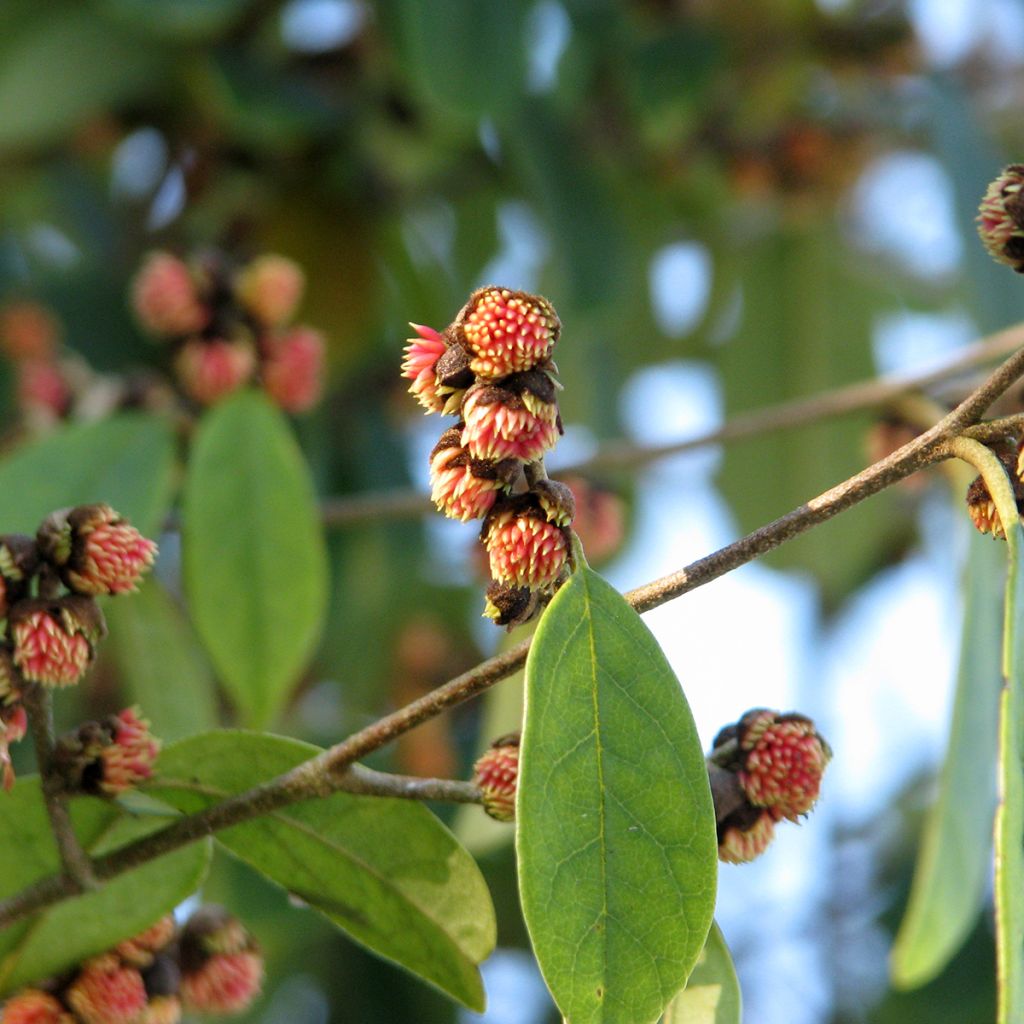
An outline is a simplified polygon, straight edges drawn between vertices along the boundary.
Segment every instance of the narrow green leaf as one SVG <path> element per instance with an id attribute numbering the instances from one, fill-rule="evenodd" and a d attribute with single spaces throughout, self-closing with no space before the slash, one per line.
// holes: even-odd
<path id="1" fill-rule="evenodd" d="M 742 1009 L 741 991 L 729 950 L 717 924 L 713 924 L 704 948 L 684 990 L 674 997 L 665 1014 L 662 1024 L 740 1024 Z"/>
<path id="2" fill-rule="evenodd" d="M 652 635 L 622 597 L 593 571 L 582 567 L 558 593 L 540 621 L 526 667 L 526 711 L 517 812 L 517 843 L 523 911 L 541 970 L 568 1024 L 646 1024 L 657 1020 L 674 994 L 683 986 L 704 945 L 712 919 L 717 867 L 715 820 L 702 749 L 683 691 Z"/>
<path id="3" fill-rule="evenodd" d="M 131 700 L 140 704 L 156 735 L 167 741 L 214 728 L 217 723 L 213 674 L 183 613 L 174 600 L 155 579 L 149 579 L 131 599 L 106 602 L 105 612 L 110 632 L 108 640 L 121 679 Z"/>
<path id="4" fill-rule="evenodd" d="M 97 891 L 67 901 L 0 932 L 0 995 L 65 969 L 103 951 L 144 928 L 193 893 L 202 882 L 209 865 L 210 843 L 205 839 L 150 862 L 107 883 Z M 0 799 L 0 835 L 5 836 L 0 848 L 0 898 L 6 898 L 32 882 L 59 871 L 59 861 L 36 776 L 20 779 L 12 792 Z M 79 840 L 87 850 L 108 849 L 107 834 L 126 820 L 118 805 L 83 797 L 72 802 L 72 817 Z M 118 836 L 121 843 L 160 827 L 162 822 L 151 819 L 133 823 L 129 833 Z"/>
<path id="5" fill-rule="evenodd" d="M 901 989 L 917 988 L 937 976 L 968 936 L 987 897 L 991 828 L 995 805 L 995 743 L 1002 676 L 998 640 L 1003 606 L 1002 581 L 1004 554 L 1002 546 L 971 529 L 966 575 L 966 603 L 956 693 L 947 752 L 941 775 L 938 796 L 925 824 L 908 906 L 891 954 L 892 983 Z"/>
<path id="6" fill-rule="evenodd" d="M 999 793 L 995 832 L 995 885 L 997 973 L 998 985 L 998 1024 L 1017 1024 L 1024 1019 L 1024 744 L 1021 733 L 1024 710 L 1024 568 L 1021 563 L 1024 552 L 1024 532 L 1018 522 L 1007 534 L 1009 565 L 1006 593 L 1005 628 L 1003 652 L 1003 669 L 1006 681 L 1000 700 L 998 789 Z"/>
<path id="7" fill-rule="evenodd" d="M 43 518 L 57 508 L 96 502 L 107 502 L 149 537 L 157 535 L 171 500 L 174 468 L 174 440 L 169 423 L 161 417 L 132 412 L 90 424 L 65 427 L 32 444 L 26 445 L 0 462 L 0 532 L 34 532 Z"/>
<path id="8" fill-rule="evenodd" d="M 408 969 L 471 1008 L 482 1010 L 485 999 L 477 965 L 493 950 L 496 924 L 488 890 L 474 861 L 432 813 L 416 802 L 339 794 L 297 805 L 219 833 L 217 837 L 232 853 L 317 910 L 366 947 Z M 219 731 L 176 743 L 161 754 L 160 776 L 149 792 L 186 812 L 198 810 L 229 793 L 236 793 L 281 773 L 320 752 L 317 747 L 280 737 L 233 731 Z"/>
<path id="9" fill-rule="evenodd" d="M 193 619 L 220 675 L 246 723 L 262 725 L 272 720 L 283 706 L 317 640 L 326 603 L 326 555 L 311 479 L 306 465 L 283 416 L 260 394 L 248 391 L 220 405 L 205 417 L 195 442 L 184 493 L 183 526 L 184 578 Z"/>

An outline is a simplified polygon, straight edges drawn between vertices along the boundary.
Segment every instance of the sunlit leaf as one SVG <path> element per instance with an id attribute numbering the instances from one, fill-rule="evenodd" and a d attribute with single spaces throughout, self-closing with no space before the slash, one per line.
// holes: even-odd
<path id="1" fill-rule="evenodd" d="M 892 952 L 891 968 L 894 984 L 903 988 L 915 988 L 936 977 L 967 938 L 986 899 L 989 879 L 990 833 L 995 804 L 996 737 L 1001 676 L 998 639 L 1003 607 L 1002 581 L 1005 553 L 1002 546 L 972 530 L 966 573 L 967 596 L 956 696 L 946 757 L 943 765 L 938 796 L 925 824 L 909 904 Z"/>
<path id="2" fill-rule="evenodd" d="M 674 994 L 683 986 L 704 945 L 713 912 L 717 862 L 715 821 L 703 752 L 683 691 L 654 638 L 621 596 L 593 571 L 582 567 L 558 593 L 539 624 L 526 668 L 526 711 L 517 806 L 517 843 L 523 911 L 541 970 L 568 1024 L 646 1024 L 657 1020 Z"/>
<path id="3" fill-rule="evenodd" d="M 704 948 L 684 990 L 675 996 L 665 1013 L 662 1024 L 740 1024 L 742 1009 L 741 991 L 729 950 L 717 924 L 713 924 Z"/>
<path id="4" fill-rule="evenodd" d="M 408 969 L 472 1008 L 482 1009 L 484 1000 L 478 965 L 495 946 L 495 925 L 489 893 L 475 863 L 440 822 L 423 805 L 410 801 L 338 795 L 299 804 L 218 833 L 217 838 L 235 855 L 320 912 L 366 947 Z M 227 730 L 187 739 L 166 749 L 160 759 L 160 776 L 149 792 L 186 812 L 202 809 L 223 795 L 239 792 L 284 772 L 320 752 L 316 747 L 279 737 Z"/>
<path id="5" fill-rule="evenodd" d="M 228 400 L 207 414 L 196 436 L 185 487 L 183 518 L 184 575 L 191 615 L 220 675 L 245 721 L 264 724 L 272 720 L 286 701 L 318 637 L 326 601 L 326 556 L 310 474 L 283 416 L 262 396 L 252 391 Z"/>

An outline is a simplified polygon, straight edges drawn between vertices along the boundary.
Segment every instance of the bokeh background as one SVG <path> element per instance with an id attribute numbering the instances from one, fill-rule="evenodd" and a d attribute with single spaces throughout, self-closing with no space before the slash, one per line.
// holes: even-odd
<path id="1" fill-rule="evenodd" d="M 325 331 L 330 349 L 325 401 L 294 425 L 331 510 L 332 603 L 324 641 L 280 730 L 326 744 L 494 652 L 501 633 L 479 618 L 482 589 L 472 527 L 422 515 L 407 492 L 426 489 L 426 456 L 437 436 L 397 376 L 408 320 L 444 327 L 476 286 L 491 282 L 545 293 L 565 325 L 557 351 L 566 431 L 549 469 L 597 456 L 613 441 L 664 444 L 713 430 L 736 414 L 878 375 L 926 369 L 983 334 L 1024 319 L 1024 286 L 984 254 L 971 225 L 979 197 L 1001 166 L 1024 153 L 1024 5 L 1016 0 L 538 0 L 47 0 L 5 0 L 0 7 L 0 302 L 38 301 L 59 320 L 65 345 L 100 383 L 166 359 L 132 320 L 127 294 L 143 254 L 156 246 L 184 254 L 213 245 L 243 257 L 271 249 L 301 262 L 309 279 L 303 318 Z M 785 828 L 759 863 L 721 871 L 719 916 L 744 984 L 747 1020 L 758 1024 L 985 1023 L 994 1016 L 991 928 L 985 918 L 944 976 L 912 995 L 890 992 L 886 966 L 947 726 L 962 610 L 959 581 L 967 546 L 960 496 L 939 473 L 880 495 L 765 559 L 647 616 L 681 677 L 705 741 L 751 705 L 796 708 L 814 716 L 836 752 L 819 809 L 803 828 Z M 877 410 L 664 459 L 590 473 L 590 507 L 602 531 L 604 571 L 624 589 L 675 569 L 773 518 L 863 467 L 878 449 Z M 500 949 L 485 968 L 491 1008 L 474 1016 L 369 955 L 242 867 L 222 860 L 203 894 L 238 910 L 268 951 L 267 996 L 246 1019 L 271 1024 L 398 1022 L 533 1024 L 557 1020 L 525 945 L 508 839 L 462 814 L 453 824 L 479 854 L 498 907 Z M 427 774 L 464 775 L 487 731 L 515 715 L 514 681 L 484 701 L 414 731 L 378 763 Z M 12 366 L 0 368 L 0 407 L 11 448 L 27 433 Z M 118 666 L 109 663 L 90 701 L 117 704 Z M 929 397 L 940 406 L 969 386 L 963 379 Z M 164 573 L 173 585 L 173 533 L 164 538 Z M 72 415 L 103 415 L 101 401 Z"/>

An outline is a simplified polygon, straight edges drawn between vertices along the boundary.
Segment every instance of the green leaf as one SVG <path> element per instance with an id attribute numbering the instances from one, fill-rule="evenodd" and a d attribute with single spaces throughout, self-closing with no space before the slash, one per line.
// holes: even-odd
<path id="1" fill-rule="evenodd" d="M 139 413 L 117 415 L 97 423 L 65 427 L 32 444 L 26 445 L 0 462 L 0 531 L 34 533 L 42 519 L 57 508 L 97 502 L 107 502 L 149 537 L 157 534 L 169 507 L 172 492 L 174 468 L 174 441 L 169 423 L 162 418 Z"/>
<path id="2" fill-rule="evenodd" d="M 665 1014 L 662 1024 L 740 1024 L 742 1009 L 741 991 L 729 950 L 717 924 L 713 924 L 704 948 L 684 990 L 674 997 Z"/>
<path id="3" fill-rule="evenodd" d="M 104 884 L 99 890 L 59 904 L 0 932 L 0 995 L 60 971 L 108 949 L 125 938 L 140 931 L 193 893 L 201 884 L 209 865 L 210 843 L 205 839 L 152 861 Z M 0 802 L 0 833 L 5 837 L 0 847 L 0 898 L 6 898 L 35 881 L 59 871 L 59 860 L 36 776 L 23 778 Z M 107 850 L 107 834 L 126 820 L 118 805 L 89 797 L 72 801 L 72 816 L 77 837 L 87 851 Z M 119 837 L 123 842 L 160 827 L 162 823 L 152 819 L 131 823 L 130 832 Z"/>
<path id="4" fill-rule="evenodd" d="M 95 7 L 111 21 L 156 38 L 177 42 L 195 43 L 214 39 L 228 31 L 251 5 L 252 0 L 94 0 Z"/>
<path id="5" fill-rule="evenodd" d="M 85 117 L 104 111 L 129 98 L 137 98 L 142 90 L 158 86 L 167 69 L 162 56 L 106 25 L 82 5 L 71 5 L 52 10 L 40 8 L 41 16 L 10 40 L 6 40 L 0 68 L 0 150 L 43 145 L 58 141 Z"/>
<path id="6" fill-rule="evenodd" d="M 473 1009 L 483 1009 L 484 995 L 477 965 L 493 950 L 496 924 L 488 891 L 476 864 L 441 823 L 421 803 L 340 794 L 292 806 L 219 833 L 217 838 L 235 855 L 320 912 L 366 947 L 413 972 Z M 221 730 L 179 742 L 162 752 L 159 776 L 149 792 L 186 812 L 200 810 L 225 794 L 236 793 L 282 773 L 321 752 L 314 746 L 274 736 Z"/>
<path id="7" fill-rule="evenodd" d="M 673 995 L 683 986 L 703 947 L 712 920 L 717 864 L 715 818 L 701 745 L 682 689 L 654 638 L 625 600 L 593 571 L 581 567 L 556 595 L 539 624 L 526 667 L 526 711 L 517 807 L 517 844 L 523 912 L 541 970 L 568 1024 L 646 1024 L 657 1020 Z"/>
<path id="8" fill-rule="evenodd" d="M 307 467 L 283 416 L 260 393 L 246 392 L 216 407 L 202 422 L 194 446 L 184 492 L 183 527 L 184 580 L 195 625 L 244 720 L 251 724 L 267 724 L 281 710 L 318 638 L 327 596 L 326 555 L 312 483 Z"/>
<path id="9" fill-rule="evenodd" d="M 217 723 L 213 674 L 190 626 L 178 605 L 156 580 L 150 579 L 129 599 L 106 602 L 105 612 L 110 632 L 108 643 L 130 700 L 139 703 L 151 723 L 154 734 L 166 741 L 214 728 Z"/>
<path id="10" fill-rule="evenodd" d="M 998 782 L 999 801 L 996 815 L 995 838 L 995 884 L 997 977 L 998 985 L 998 1024 L 1017 1024 L 1024 1019 L 1024 858 L 1024 741 L 1020 732 L 1024 726 L 1024 670 L 1024 533 L 1018 521 L 1007 533 L 1009 556 L 1004 627 L 1003 670 L 1006 681 L 1000 699 Z"/>
<path id="11" fill-rule="evenodd" d="M 966 605 L 956 694 L 947 753 L 941 775 L 938 797 L 926 820 L 908 907 L 892 950 L 891 969 L 894 986 L 907 989 L 919 987 L 938 975 L 968 936 L 987 897 L 991 827 L 995 805 L 995 743 L 1002 678 L 998 642 L 1003 604 L 1002 581 L 1004 554 L 1002 546 L 972 529 L 966 573 Z"/>

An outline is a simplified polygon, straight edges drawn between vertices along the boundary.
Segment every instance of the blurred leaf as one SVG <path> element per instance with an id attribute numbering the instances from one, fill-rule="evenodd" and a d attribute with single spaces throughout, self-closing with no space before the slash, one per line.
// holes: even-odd
<path id="1" fill-rule="evenodd" d="M 55 5 L 57 11 L 39 8 L 40 18 L 4 42 L 0 70 L 0 150 L 50 144 L 61 139 L 84 118 L 136 97 L 142 91 L 160 84 L 167 71 L 163 55 L 116 31 L 82 5 Z"/>
<path id="2" fill-rule="evenodd" d="M 1003 654 L 1004 685 L 1000 697 L 998 760 L 998 803 L 995 826 L 995 882 L 997 986 L 998 994 L 997 1024 L 1017 1024 L 1024 1019 L 1024 743 L 1021 733 L 1024 728 L 1024 560 L 1024 531 L 1018 521 L 1007 533 L 1009 564 L 1006 591 Z"/>
<path id="3" fill-rule="evenodd" d="M 705 946 L 684 990 L 674 997 L 665 1014 L 662 1024 L 741 1024 L 742 1003 L 739 983 L 728 947 L 717 924 L 713 923 Z"/>
<path id="4" fill-rule="evenodd" d="M 213 728 L 217 723 L 214 677 L 190 625 L 178 605 L 155 579 L 149 579 L 135 595 L 106 603 L 105 612 L 110 632 L 108 643 L 113 653 L 128 699 L 140 704 L 156 736 L 167 741 Z"/>
<path id="5" fill-rule="evenodd" d="M 878 289 L 870 289 L 843 269 L 840 244 L 831 229 L 791 227 L 749 249 L 743 281 L 743 320 L 738 334 L 723 347 L 720 362 L 727 414 L 766 407 L 874 376 L 870 334 L 884 298 Z M 869 414 L 836 418 L 727 445 L 719 484 L 745 534 L 786 513 L 865 467 L 864 438 L 874 418 Z M 769 564 L 812 572 L 832 606 L 882 564 L 911 528 L 906 518 L 896 514 L 892 489 L 796 538 L 766 558 Z"/>
<path id="6" fill-rule="evenodd" d="M 683 691 L 654 638 L 622 597 L 595 573 L 584 566 L 557 593 L 538 626 L 526 667 L 526 711 L 517 805 L 517 845 L 523 910 L 540 969 L 569 1024 L 644 1024 L 655 1021 L 686 980 L 705 943 L 713 914 L 717 859 L 715 820 L 703 752 Z"/>
<path id="7" fill-rule="evenodd" d="M 158 534 L 170 503 L 174 472 L 174 439 L 167 420 L 142 413 L 126 413 L 92 424 L 67 426 L 21 448 L 0 462 L 0 527 L 5 532 L 34 533 L 44 516 L 59 508 L 96 502 L 107 502 L 149 537 Z"/>
<path id="8" fill-rule="evenodd" d="M 487 116 L 500 116 L 516 103 L 523 90 L 526 64 L 525 5 L 521 0 L 449 0 L 442 4 L 425 4 L 412 0 L 393 0 L 382 4 L 384 24 L 392 29 L 401 57 L 401 65 L 413 80 L 417 90 L 431 99 L 449 114 L 456 114 L 469 120 Z"/>
<path id="9" fill-rule="evenodd" d="M 192 617 L 220 675 L 244 719 L 250 723 L 268 723 L 281 710 L 318 638 L 326 599 L 326 555 L 317 506 L 307 466 L 282 415 L 262 395 L 250 391 L 226 401 L 206 414 L 196 437 L 185 486 L 183 517 L 184 578 Z"/>
<path id="10" fill-rule="evenodd" d="M 900 988 L 915 988 L 930 981 L 941 971 L 967 938 L 986 899 L 989 879 L 990 836 L 995 803 L 996 736 L 1001 676 L 998 639 L 1003 608 L 1002 581 L 1004 550 L 972 528 L 966 571 L 966 601 L 957 688 L 946 757 L 943 765 L 938 796 L 925 824 L 908 907 L 890 957 L 893 983 Z"/>
<path id="11" fill-rule="evenodd" d="M 175 42 L 197 43 L 215 39 L 229 30 L 252 5 L 252 0 L 91 0 L 96 10 L 115 24 L 122 24 L 142 34 Z"/>
<path id="12" fill-rule="evenodd" d="M 0 932 L 0 995 L 60 972 L 144 929 L 195 891 L 202 882 L 209 865 L 210 843 L 204 839 L 154 860 L 104 884 L 100 890 L 68 900 Z M 0 847 L 0 898 L 6 898 L 36 880 L 58 872 L 61 867 L 36 776 L 23 778 L 0 802 L 0 833 L 5 837 Z M 125 842 L 162 826 L 159 820 L 131 822 L 116 804 L 92 798 L 77 798 L 70 805 L 76 833 L 87 852 L 107 848 L 107 833 L 127 819 L 130 829 L 119 837 Z"/>
<path id="13" fill-rule="evenodd" d="M 234 854 L 319 911 L 363 945 L 434 984 L 471 1008 L 482 1010 L 485 1000 L 477 966 L 494 947 L 495 926 L 489 893 L 475 863 L 439 821 L 422 805 L 411 801 L 337 795 L 296 805 L 218 833 L 218 839 Z M 222 730 L 179 742 L 162 752 L 159 776 L 149 791 L 187 813 L 206 807 L 223 795 L 237 793 L 284 772 L 319 753 L 319 748 L 279 737 Z"/>

